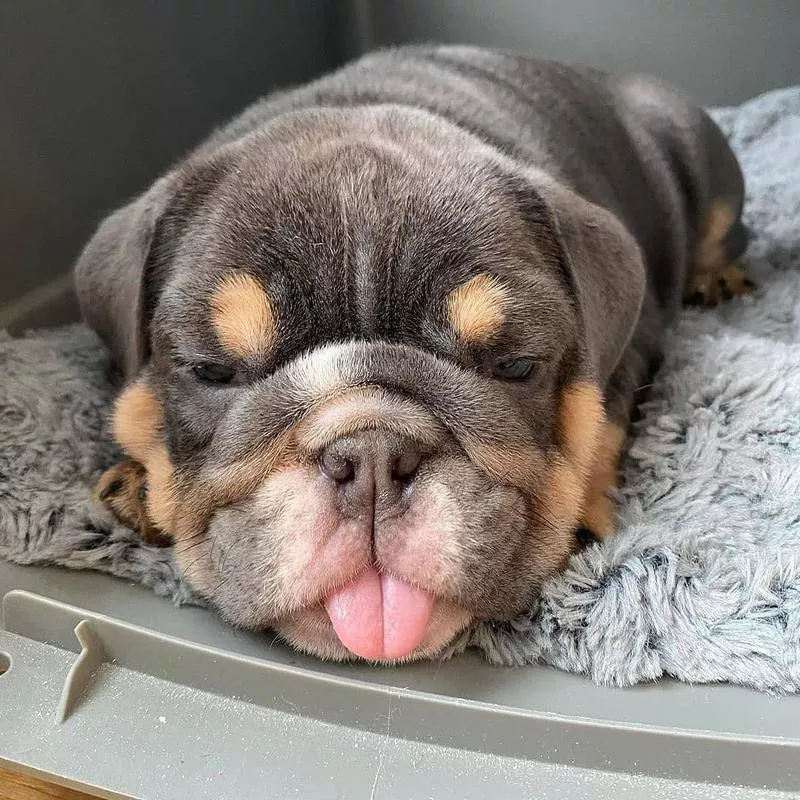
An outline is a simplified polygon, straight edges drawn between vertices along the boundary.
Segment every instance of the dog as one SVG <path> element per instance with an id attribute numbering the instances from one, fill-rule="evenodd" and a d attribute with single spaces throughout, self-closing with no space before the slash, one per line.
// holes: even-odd
<path id="1" fill-rule="evenodd" d="M 583 537 L 605 538 L 614 532 L 613 488 L 638 394 L 658 364 L 664 333 L 684 300 L 710 305 L 753 288 L 736 262 L 745 247 L 742 173 L 721 132 L 704 111 L 673 89 L 642 75 L 615 77 L 596 70 L 470 47 L 413 46 L 374 52 L 311 84 L 268 96 L 217 131 L 134 201 L 104 219 L 76 263 L 76 282 L 84 317 L 107 344 L 124 384 L 113 411 L 113 436 L 128 458 L 101 476 L 96 496 L 149 540 L 168 539 L 189 584 L 233 626 L 275 630 L 295 647 L 324 658 L 395 662 L 440 655 L 457 636 L 480 620 L 508 620 L 530 608 L 543 582 L 563 567 Z"/>

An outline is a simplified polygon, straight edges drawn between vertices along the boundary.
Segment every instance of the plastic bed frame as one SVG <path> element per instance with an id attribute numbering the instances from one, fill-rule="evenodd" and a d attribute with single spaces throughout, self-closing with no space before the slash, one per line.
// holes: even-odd
<path id="1" fill-rule="evenodd" d="M 427 663 L 394 668 L 326 664 L 297 654 L 271 638 L 235 631 L 205 609 L 175 606 L 143 589 L 103 575 L 50 568 L 19 567 L 0 561 L 0 592 L 3 613 L 0 643 L 0 723 L 0 764 L 104 797 L 156 800 L 218 798 L 498 798 L 671 798 L 778 798 L 800 789 L 800 697 L 777 698 L 729 685 L 692 686 L 666 680 L 630 689 L 599 688 L 585 678 L 542 667 L 513 669 L 493 668 L 473 653 L 443 664 Z"/>

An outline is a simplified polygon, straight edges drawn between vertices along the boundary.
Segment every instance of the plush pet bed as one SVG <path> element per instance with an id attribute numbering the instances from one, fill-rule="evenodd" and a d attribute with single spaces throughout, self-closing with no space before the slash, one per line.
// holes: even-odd
<path id="1" fill-rule="evenodd" d="M 773 92 L 737 108 L 714 112 L 744 165 L 748 186 L 745 220 L 753 235 L 748 255 L 749 273 L 761 286 L 755 294 L 710 311 L 685 310 L 669 340 L 664 365 L 655 379 L 625 461 L 620 535 L 573 558 L 567 572 L 549 583 L 536 610 L 510 624 L 481 626 L 454 647 L 478 646 L 495 663 L 518 665 L 541 661 L 590 676 L 601 684 L 627 685 L 668 675 L 692 682 L 728 681 L 774 692 L 800 692 L 800 92 L 799 88 Z M 105 434 L 112 393 L 105 379 L 108 358 L 92 332 L 77 325 L 14 339 L 0 336 L 0 556 L 20 564 L 57 564 L 72 568 L 98 570 L 141 583 L 179 603 L 194 602 L 167 549 L 149 548 L 90 502 L 90 486 L 116 455 Z"/>

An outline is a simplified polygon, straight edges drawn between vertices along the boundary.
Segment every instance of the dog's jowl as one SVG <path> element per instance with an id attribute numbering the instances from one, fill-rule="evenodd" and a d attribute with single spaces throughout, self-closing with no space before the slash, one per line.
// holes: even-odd
<path id="1" fill-rule="evenodd" d="M 579 539 L 607 537 L 614 529 L 613 487 L 634 399 L 658 360 L 661 338 L 684 296 L 710 304 L 751 286 L 733 264 L 746 243 L 740 219 L 743 191 L 740 171 L 720 132 L 705 113 L 674 91 L 647 78 L 625 77 L 471 48 L 405 48 L 373 54 L 306 87 L 261 100 L 101 224 L 76 265 L 84 316 L 106 341 L 125 380 L 112 420 L 115 437 L 131 460 L 103 475 L 96 496 L 150 540 L 167 538 L 190 584 L 231 623 L 251 629 L 274 628 L 297 647 L 328 658 L 391 661 L 436 655 L 477 619 L 507 619 L 528 609 L 545 579 L 564 567 Z"/>

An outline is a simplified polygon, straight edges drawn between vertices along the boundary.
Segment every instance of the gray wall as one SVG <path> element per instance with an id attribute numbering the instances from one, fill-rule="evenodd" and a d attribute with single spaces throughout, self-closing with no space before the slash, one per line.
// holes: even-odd
<path id="1" fill-rule="evenodd" d="M 800 83 L 800 0 L 373 0 L 372 18 L 375 41 L 381 44 L 431 40 L 474 43 L 505 48 L 549 58 L 582 61 L 612 70 L 648 71 L 688 90 L 696 99 L 707 104 L 737 103 L 770 88 Z"/>
<path id="2" fill-rule="evenodd" d="M 0 297 L 0 308 L 30 289 L 64 273 L 101 215 L 137 192 L 217 124 L 274 86 L 305 80 L 331 66 L 340 58 L 336 29 L 344 22 L 333 17 L 331 4 L 310 0 L 101 0 L 0 0 Z"/>
<path id="3" fill-rule="evenodd" d="M 23 319 L 26 323 L 57 322 L 75 312 L 62 290 L 70 285 L 66 273 L 83 242 L 103 214 L 140 190 L 211 128 L 272 87 L 308 79 L 370 45 L 431 40 L 478 43 L 551 57 L 584 61 L 612 69 L 649 71 L 681 85 L 705 103 L 737 102 L 766 89 L 800 82 L 800 0 L 256 0 L 0 0 L 0 327 Z"/>

